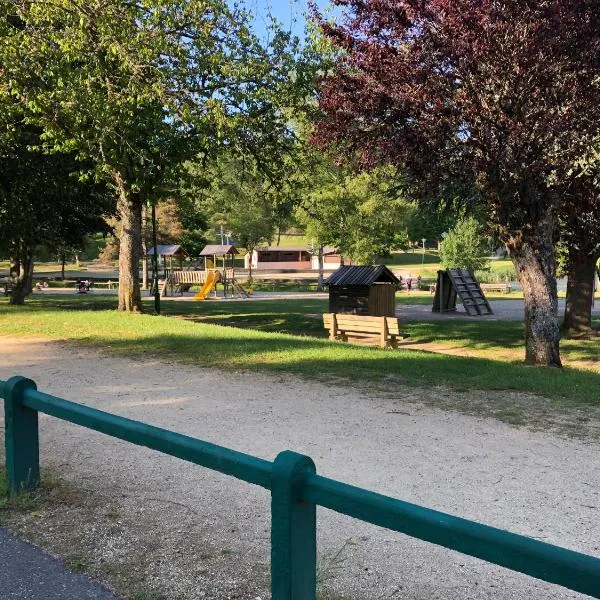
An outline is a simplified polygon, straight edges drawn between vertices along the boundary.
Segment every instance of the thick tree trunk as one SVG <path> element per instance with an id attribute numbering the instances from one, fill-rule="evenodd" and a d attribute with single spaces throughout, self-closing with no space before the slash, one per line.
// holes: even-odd
<path id="1" fill-rule="evenodd" d="M 33 249 L 26 249 L 21 251 L 21 256 L 11 259 L 10 274 L 13 284 L 13 290 L 10 297 L 9 304 L 16 305 L 23 305 L 26 297 L 31 293 L 32 289 L 33 261 Z"/>
<path id="2" fill-rule="evenodd" d="M 117 206 L 122 228 L 120 239 L 119 258 L 119 279 L 118 310 L 128 312 L 142 312 L 142 305 L 139 276 L 140 251 L 141 247 L 141 227 L 142 201 L 138 193 L 127 192 L 121 184 Z"/>
<path id="3" fill-rule="evenodd" d="M 593 334 L 591 315 L 594 293 L 594 286 L 596 271 L 596 264 L 599 257 L 598 253 L 591 254 L 583 252 L 579 253 L 574 249 L 570 249 L 565 313 L 563 325 L 563 334 L 567 337 L 584 337 Z"/>
<path id="4" fill-rule="evenodd" d="M 531 242 L 521 239 L 511 240 L 507 244 L 524 294 L 525 316 L 525 336 L 526 352 L 525 363 L 534 365 L 560 367 L 561 363 L 559 349 L 560 333 L 558 319 L 558 301 L 556 279 L 556 257 L 551 235 L 548 235 L 548 242 L 543 241 L 535 248 Z"/>
<path id="5" fill-rule="evenodd" d="M 323 244 L 319 244 L 318 251 L 318 273 L 317 292 L 323 292 L 324 272 L 324 249 Z"/>

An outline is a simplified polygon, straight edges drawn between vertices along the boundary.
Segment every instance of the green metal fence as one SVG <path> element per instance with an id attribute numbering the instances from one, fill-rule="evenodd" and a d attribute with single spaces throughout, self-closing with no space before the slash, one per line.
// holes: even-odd
<path id="1" fill-rule="evenodd" d="M 270 490 L 272 518 L 271 549 L 272 599 L 277 600 L 315 600 L 316 590 L 316 505 L 322 506 L 358 519 L 428 541 L 596 598 L 600 598 L 600 559 L 526 537 L 395 499 L 317 475 L 312 458 L 289 451 L 282 452 L 272 462 L 160 428 L 94 409 L 37 391 L 35 383 L 22 377 L 14 377 L 5 382 L 0 380 L 0 392 L 5 401 L 6 453 L 6 472 L 12 492 L 35 487 L 39 481 L 38 411 L 217 471 Z"/>

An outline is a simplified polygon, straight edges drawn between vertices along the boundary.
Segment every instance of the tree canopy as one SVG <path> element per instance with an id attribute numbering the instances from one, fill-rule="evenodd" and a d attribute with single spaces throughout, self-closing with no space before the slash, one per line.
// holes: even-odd
<path id="1" fill-rule="evenodd" d="M 70 151 L 91 160 L 91 174 L 109 182 L 117 193 L 119 214 L 125 234 L 120 237 L 120 270 L 119 307 L 123 310 L 141 310 L 138 272 L 142 205 L 149 200 L 164 198 L 184 160 L 201 153 L 209 157 L 220 148 L 236 144 L 252 148 L 278 138 L 286 126 L 280 103 L 293 106 L 296 93 L 308 81 L 291 36 L 274 26 L 267 45 L 249 30 L 250 14 L 225 0 L 153 0 L 146 2 L 123 2 L 119 0 L 58 0 L 44 4 L 23 0 L 2 0 L 2 13 L 7 18 L 0 20 L 0 93 L 16 99 L 29 122 L 43 128 L 43 146 L 50 150 Z"/>
<path id="2" fill-rule="evenodd" d="M 481 226 L 475 218 L 471 216 L 460 218 L 444 237 L 440 249 L 440 260 L 442 267 L 446 269 L 455 268 L 469 269 L 473 272 L 488 269 L 489 262 L 485 240 Z"/>
<path id="3" fill-rule="evenodd" d="M 373 263 L 378 257 L 390 255 L 391 250 L 407 247 L 406 224 L 412 208 L 406 197 L 403 182 L 398 180 L 392 169 L 377 169 L 371 172 L 354 173 L 331 167 L 326 175 L 322 175 L 321 181 L 308 190 L 306 196 L 297 211 L 298 220 L 306 227 L 307 238 L 318 244 L 332 245 L 358 263 Z"/>
<path id="4" fill-rule="evenodd" d="M 43 245 L 52 250 L 58 251 L 67 247 L 81 247 L 86 234 L 107 231 L 105 217 L 114 211 L 113 196 L 105 186 L 89 180 L 82 182 L 78 175 L 81 165 L 72 154 L 45 154 L 38 149 L 40 133 L 36 128 L 13 121 L 11 126 L 12 136 L 6 137 L 0 147 L 0 254 L 7 256 L 11 259 L 11 273 L 17 286 L 10 300 L 14 303 L 21 303 L 30 291 L 34 252 L 37 247 Z"/>

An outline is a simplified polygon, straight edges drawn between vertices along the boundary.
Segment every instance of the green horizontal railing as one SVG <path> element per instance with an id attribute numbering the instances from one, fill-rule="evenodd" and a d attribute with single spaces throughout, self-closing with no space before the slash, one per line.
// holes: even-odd
<path id="1" fill-rule="evenodd" d="M 6 473 L 12 493 L 35 487 L 39 481 L 38 413 L 41 412 L 138 445 L 147 447 L 265 488 L 271 491 L 271 554 L 272 599 L 277 600 L 316 600 L 316 506 L 322 506 L 346 515 L 460 552 L 600 599 L 600 559 L 550 544 L 409 503 L 317 475 L 314 463 L 310 458 L 290 451 L 281 452 L 272 462 L 160 428 L 91 408 L 40 392 L 33 381 L 20 377 L 14 377 L 5 382 L 0 380 L 0 392 L 5 402 Z"/>

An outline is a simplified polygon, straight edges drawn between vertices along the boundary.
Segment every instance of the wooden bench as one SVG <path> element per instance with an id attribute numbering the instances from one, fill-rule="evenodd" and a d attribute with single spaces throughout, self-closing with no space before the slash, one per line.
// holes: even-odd
<path id="1" fill-rule="evenodd" d="M 400 331 L 399 326 L 399 319 L 395 317 L 383 317 L 333 313 L 325 313 L 323 316 L 324 327 L 329 330 L 329 338 L 333 340 L 342 340 L 347 342 L 349 336 L 354 338 L 365 339 L 375 339 L 379 341 L 379 346 L 385 348 L 387 347 L 398 348 L 398 339 L 409 337 L 409 334 Z"/>
<path id="2" fill-rule="evenodd" d="M 118 282 L 114 282 L 109 280 L 110 281 L 94 281 L 92 285 L 92 287 L 105 287 L 109 290 L 113 289 L 113 285 L 116 289 L 118 286 Z"/>
<path id="3" fill-rule="evenodd" d="M 511 293 L 512 289 L 509 283 L 492 284 L 488 284 L 482 283 L 484 284 L 480 284 L 481 290 L 485 292 L 490 292 Z"/>
<path id="4" fill-rule="evenodd" d="M 9 296 L 13 293 L 14 289 L 14 282 L 9 278 L 3 278 L 5 279 L 0 279 L 0 287 L 3 287 L 4 293 L 5 296 Z"/>

